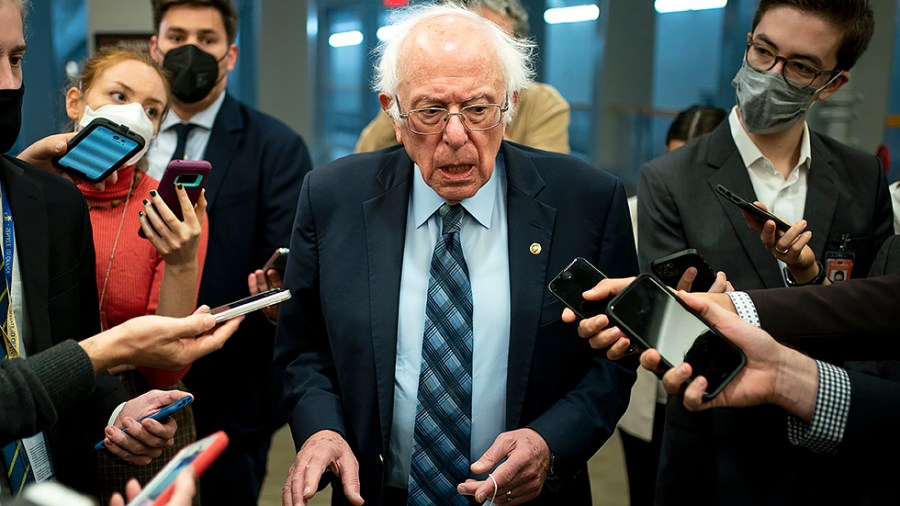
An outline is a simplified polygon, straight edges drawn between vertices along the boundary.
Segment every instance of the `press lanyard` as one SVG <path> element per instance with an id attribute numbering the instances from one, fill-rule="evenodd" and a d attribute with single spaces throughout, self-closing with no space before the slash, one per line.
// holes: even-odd
<path id="1" fill-rule="evenodd" d="M 14 228 L 13 219 L 4 185 L 0 180 L 0 202 L 2 202 L 3 240 L 3 251 L 4 269 L 7 291 L 7 330 L 4 334 L 4 342 L 8 358 L 14 358 L 20 356 L 18 334 L 14 316 L 11 294 L 14 251 Z"/>

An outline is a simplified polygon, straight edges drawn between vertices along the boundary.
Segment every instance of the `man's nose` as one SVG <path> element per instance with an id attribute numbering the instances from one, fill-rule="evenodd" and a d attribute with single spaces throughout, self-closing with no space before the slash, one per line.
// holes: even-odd
<path id="1" fill-rule="evenodd" d="M 450 113 L 446 119 L 447 123 L 443 133 L 445 142 L 447 142 L 452 145 L 460 145 L 465 143 L 468 137 L 468 130 L 464 123 L 464 117 L 459 113 Z"/>

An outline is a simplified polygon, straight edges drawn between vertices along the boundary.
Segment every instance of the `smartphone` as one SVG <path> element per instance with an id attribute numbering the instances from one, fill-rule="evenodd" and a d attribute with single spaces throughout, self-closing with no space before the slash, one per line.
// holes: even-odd
<path id="1" fill-rule="evenodd" d="M 78 177 L 93 183 L 102 181 L 122 166 L 145 146 L 145 139 L 125 126 L 113 122 L 104 118 L 95 118 L 69 141 L 66 153 L 51 160 L 53 164 Z"/>
<path id="2" fill-rule="evenodd" d="M 210 312 L 215 318 L 217 324 L 237 316 L 241 315 L 288 300 L 291 296 L 290 290 L 282 288 L 278 288 L 259 293 L 210 310 Z"/>
<path id="3" fill-rule="evenodd" d="M 262 268 L 263 272 L 268 272 L 269 269 L 273 269 L 279 272 L 279 273 L 283 278 L 286 265 L 287 257 L 289 253 L 289 248 L 283 247 L 275 249 L 275 251 Z"/>
<path id="4" fill-rule="evenodd" d="M 211 170 L 210 162 L 203 160 L 176 160 L 169 161 L 157 189 L 159 195 L 173 213 L 179 220 L 183 222 L 183 215 L 180 202 L 176 192 L 176 187 L 179 183 L 184 187 L 192 204 L 196 204 L 206 183 L 207 178 Z M 138 232 L 141 237 L 146 237 L 143 229 L 139 228 Z"/>
<path id="5" fill-rule="evenodd" d="M 641 274 L 624 290 L 610 300 L 606 314 L 629 338 L 640 343 L 641 348 L 655 348 L 662 357 L 662 369 L 666 370 L 683 361 L 691 364 L 694 377 L 701 375 L 707 379 L 708 385 L 704 397 L 708 399 L 715 397 L 741 369 L 746 363 L 746 357 L 742 351 L 650 274 Z"/>
<path id="6" fill-rule="evenodd" d="M 165 465 L 143 489 L 140 493 L 129 502 L 127 506 L 153 506 L 167 504 L 174 490 L 174 482 L 180 472 L 187 467 L 191 467 L 195 478 L 200 477 L 207 468 L 211 465 L 227 446 L 229 441 L 228 437 L 224 431 L 218 431 L 183 448 Z"/>
<path id="7" fill-rule="evenodd" d="M 587 301 L 582 296 L 583 292 L 593 287 L 607 276 L 585 259 L 581 257 L 576 257 L 556 276 L 551 281 L 548 286 L 549 291 L 553 294 L 575 313 L 580 319 L 588 318 L 605 312 L 607 301 Z"/>
<path id="8" fill-rule="evenodd" d="M 717 185 L 716 191 L 741 209 L 746 211 L 761 223 L 771 220 L 776 224 L 776 229 L 785 233 L 790 228 L 789 224 L 773 214 L 760 208 L 721 185 Z"/>
<path id="9" fill-rule="evenodd" d="M 148 419 L 153 419 L 157 421 L 161 421 L 168 417 L 173 415 L 188 405 L 193 401 L 193 395 L 185 395 L 185 396 L 171 403 L 157 411 L 139 419 L 138 422 Z M 105 439 L 100 441 L 94 446 L 94 450 L 100 450 L 105 448 Z"/>
<path id="10" fill-rule="evenodd" d="M 650 267 L 651 272 L 668 287 L 676 288 L 684 272 L 690 267 L 696 268 L 697 275 L 692 285 L 692 292 L 705 292 L 709 290 L 716 278 L 716 274 L 702 255 L 696 249 L 690 248 L 660 258 L 651 262 Z"/>

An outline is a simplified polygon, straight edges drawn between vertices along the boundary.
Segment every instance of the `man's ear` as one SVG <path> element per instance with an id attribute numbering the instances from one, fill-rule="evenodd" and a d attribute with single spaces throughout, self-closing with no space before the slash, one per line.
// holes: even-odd
<path id="1" fill-rule="evenodd" d="M 842 87 L 850 81 L 850 73 L 847 71 L 842 71 L 836 78 L 817 94 L 817 100 L 821 100 L 824 101 L 836 92 Z"/>
<path id="2" fill-rule="evenodd" d="M 228 52 L 226 58 L 226 72 L 230 72 L 235 68 L 238 55 L 238 47 L 236 43 L 231 43 L 229 47 Z"/>
<path id="3" fill-rule="evenodd" d="M 162 62 L 163 56 L 160 52 L 158 48 L 158 40 L 159 40 L 157 35 L 153 35 L 150 39 L 150 43 L 149 48 L 151 57 L 158 62 Z"/>
<path id="4" fill-rule="evenodd" d="M 394 129 L 396 139 L 399 144 L 403 144 L 402 136 L 404 132 L 404 130 L 398 122 L 389 112 L 390 108 L 394 105 L 394 97 L 383 93 L 380 93 L 378 98 L 382 108 L 383 113 L 387 115 L 392 122 L 392 125 Z"/>

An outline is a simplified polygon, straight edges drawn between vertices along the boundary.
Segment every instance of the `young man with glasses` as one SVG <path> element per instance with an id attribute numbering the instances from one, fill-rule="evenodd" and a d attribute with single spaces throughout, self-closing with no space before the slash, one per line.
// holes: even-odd
<path id="1" fill-rule="evenodd" d="M 562 307 L 547 290 L 548 282 L 578 255 L 587 258 L 607 274 L 637 271 L 637 263 L 623 185 L 613 176 L 566 155 L 520 147 L 504 140 L 504 133 L 530 75 L 529 42 L 507 36 L 491 22 L 458 5 L 413 5 L 396 24 L 397 35 L 384 45 L 377 71 L 379 99 L 403 145 L 340 159 L 306 176 L 299 200 L 285 282 L 295 295 L 280 308 L 275 360 L 286 365 L 293 439 L 300 450 L 285 482 L 283 504 L 306 504 L 321 486 L 333 485 L 333 504 L 389 504 L 466 505 L 494 498 L 494 504 L 591 504 L 586 462 L 611 435 L 625 408 L 635 371 L 606 359 L 558 318 Z"/>
<path id="2" fill-rule="evenodd" d="M 852 277 L 865 277 L 881 244 L 892 232 L 892 215 L 885 176 L 879 159 L 809 130 L 805 119 L 812 104 L 829 98 L 851 79 L 849 72 L 869 43 L 874 29 L 874 16 L 866 0 L 761 0 L 748 35 L 746 54 L 733 81 L 738 102 L 727 121 L 707 135 L 643 166 L 639 188 L 639 256 L 644 270 L 656 258 L 686 248 L 697 248 L 715 269 L 725 271 L 736 289 L 743 290 L 822 282 L 829 270 L 844 269 L 852 261 Z M 844 467 L 825 458 L 814 460 L 808 451 L 790 446 L 784 434 L 784 415 L 771 407 L 754 408 L 737 414 L 726 411 L 689 413 L 670 397 L 656 495 L 657 504 L 819 504 L 850 504 L 842 494 L 854 495 L 839 474 Z M 785 234 L 777 236 L 772 223 L 750 229 L 738 209 L 715 192 L 719 184 L 752 201 L 757 200 L 793 226 Z M 709 486 L 696 488 L 686 475 L 706 477 Z"/>

